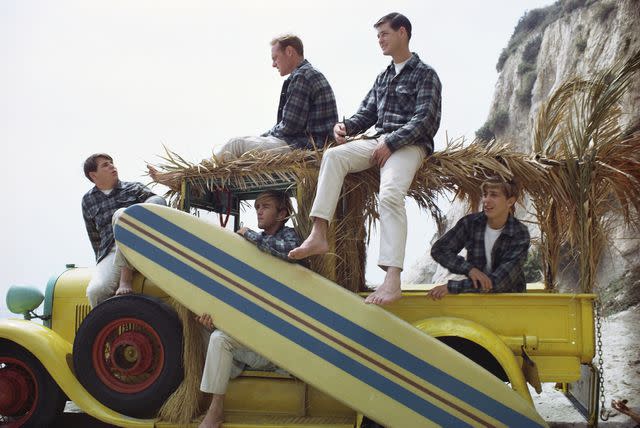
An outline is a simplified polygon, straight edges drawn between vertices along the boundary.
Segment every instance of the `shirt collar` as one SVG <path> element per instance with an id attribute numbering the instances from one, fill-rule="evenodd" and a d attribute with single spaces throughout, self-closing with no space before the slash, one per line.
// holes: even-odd
<path id="1" fill-rule="evenodd" d="M 413 51 L 411 56 L 408 60 L 403 68 L 412 69 L 417 65 L 420 60 L 418 54 L 414 53 Z M 394 75 L 395 73 L 395 69 L 393 60 L 392 59 L 390 63 L 386 70 L 393 70 Z"/>
<path id="2" fill-rule="evenodd" d="M 310 64 L 305 58 L 290 74 L 288 79 L 287 80 L 291 79 L 293 77 L 305 67 L 308 65 L 310 66 Z"/>
<path id="3" fill-rule="evenodd" d="M 503 227 L 502 233 L 509 236 L 513 236 L 516 230 L 516 220 L 513 214 L 509 214 L 507 221 Z M 481 215 L 476 219 L 480 224 L 484 228 L 487 224 L 487 217 L 484 212 L 480 212 Z"/>
<path id="4" fill-rule="evenodd" d="M 118 180 L 113 188 L 113 190 L 120 189 L 122 189 L 122 184 L 121 180 Z M 95 186 L 91 189 L 91 193 L 94 194 L 99 192 L 100 193 L 104 194 L 104 192 L 103 192 L 94 185 Z"/>

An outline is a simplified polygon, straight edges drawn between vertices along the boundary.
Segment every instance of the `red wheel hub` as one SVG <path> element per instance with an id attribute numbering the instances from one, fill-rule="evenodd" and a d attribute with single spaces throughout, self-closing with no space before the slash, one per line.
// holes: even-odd
<path id="1" fill-rule="evenodd" d="M 136 376 L 148 371 L 151 367 L 153 362 L 153 345 L 149 337 L 142 333 L 137 331 L 130 331 L 122 334 L 113 341 L 110 361 L 113 367 L 119 369 L 123 375 Z"/>
<path id="2" fill-rule="evenodd" d="M 145 390 L 157 380 L 164 365 L 164 349 L 161 341 L 155 330 L 148 324 L 140 319 L 130 318 L 122 318 L 113 321 L 101 329 L 93 343 L 92 352 L 93 364 L 99 379 L 108 387 L 118 392 L 125 393 L 137 393 Z"/>
<path id="3" fill-rule="evenodd" d="M 9 417 L 14 420 L 7 426 L 19 426 L 29 418 L 30 414 L 34 409 L 37 402 L 38 394 L 37 385 L 33 373 L 25 363 L 19 360 L 7 357 L 5 358 L 0 358 L 0 416 Z"/>

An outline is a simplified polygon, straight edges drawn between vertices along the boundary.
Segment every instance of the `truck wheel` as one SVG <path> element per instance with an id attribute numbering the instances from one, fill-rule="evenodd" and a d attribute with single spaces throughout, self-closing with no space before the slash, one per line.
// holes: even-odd
<path id="1" fill-rule="evenodd" d="M 82 323 L 75 337 L 73 349 L 73 360 L 76 377 L 93 396 L 107 407 L 129 416 L 140 418 L 154 418 L 158 410 L 183 380 L 182 347 L 182 325 L 175 311 L 161 300 L 143 295 L 124 295 L 108 299 L 92 310 Z"/>
<path id="2" fill-rule="evenodd" d="M 38 427 L 49 426 L 63 410 L 66 402 L 66 397 L 44 367 L 35 356 L 22 347 L 13 342 L 6 340 L 0 340 L 0 426 L 9 428 L 26 427 Z"/>

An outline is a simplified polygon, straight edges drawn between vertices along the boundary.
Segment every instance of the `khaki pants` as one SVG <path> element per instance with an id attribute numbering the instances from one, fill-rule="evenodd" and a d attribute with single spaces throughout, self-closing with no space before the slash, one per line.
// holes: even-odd
<path id="1" fill-rule="evenodd" d="M 227 143 L 214 147 L 214 156 L 223 161 L 227 161 L 232 160 L 241 156 L 245 153 L 252 151 L 268 152 L 275 153 L 285 153 L 291 150 L 288 144 L 284 140 L 271 136 L 264 137 L 258 136 L 247 136 L 245 137 L 238 137 L 230 139 Z"/>
<path id="2" fill-rule="evenodd" d="M 259 370 L 266 370 L 273 371 L 278 368 L 267 359 L 243 346 L 235 340 L 220 330 L 215 330 L 210 336 L 200 388 L 202 392 L 224 395 L 227 390 L 229 380 L 239 376 L 246 366 Z"/>
<path id="3" fill-rule="evenodd" d="M 410 145 L 393 152 L 380 171 L 379 205 L 380 223 L 380 253 L 378 264 L 381 268 L 392 267 L 403 268 L 407 231 L 407 223 L 404 199 L 416 173 L 424 160 L 425 152 L 422 147 Z M 345 176 L 349 173 L 363 171 L 374 166 L 371 162 L 371 156 L 378 143 L 376 139 L 363 139 L 349 142 L 329 149 L 324 153 L 320 169 L 317 190 L 310 216 L 332 221 Z"/>

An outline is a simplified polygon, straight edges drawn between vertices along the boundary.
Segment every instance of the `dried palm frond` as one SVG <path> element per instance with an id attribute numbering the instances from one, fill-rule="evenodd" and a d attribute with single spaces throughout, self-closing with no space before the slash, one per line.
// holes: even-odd
<path id="1" fill-rule="evenodd" d="M 192 192 L 203 194 L 228 188 L 242 190 L 251 187 L 267 186 L 279 181 L 297 184 L 297 200 L 298 212 L 294 219 L 294 225 L 301 236 L 307 237 L 311 229 L 309 214 L 315 194 L 318 170 L 324 151 L 295 150 L 288 153 L 272 154 L 261 152 L 247 153 L 237 159 L 223 163 L 214 158 L 204 160 L 198 164 L 190 164 L 170 152 L 163 158 L 170 163 L 159 166 L 158 182 L 170 186 L 169 195 L 176 205 L 185 192 L 182 188 L 183 183 L 189 183 Z M 495 143 L 486 146 L 476 142 L 466 145 L 462 139 L 449 142 L 446 149 L 427 158 L 415 178 L 407 194 L 421 207 L 431 213 L 437 223 L 442 223 L 442 215 L 437 204 L 437 198 L 450 192 L 460 198 L 469 201 L 470 210 L 476 210 L 481 198 L 480 185 L 487 177 L 499 175 L 507 179 L 518 177 L 525 190 L 542 193 L 547 167 L 526 155 L 512 150 L 508 145 Z M 329 231 L 330 255 L 313 257 L 310 264 L 313 270 L 353 291 L 364 290 L 365 245 L 366 240 L 379 217 L 377 195 L 380 177 L 378 168 L 373 168 L 346 176 L 342 193 L 342 197 Z"/>
<path id="2" fill-rule="evenodd" d="M 165 402 L 158 412 L 158 416 L 160 420 L 186 427 L 206 409 L 205 394 L 200 391 L 200 384 L 204 366 L 205 348 L 202 331 L 202 326 L 196 321 L 193 313 L 174 299 L 170 299 L 170 303 L 176 311 L 182 323 L 183 329 L 183 362 L 184 378 L 181 384 Z"/>
<path id="3" fill-rule="evenodd" d="M 596 272 L 600 258 L 610 232 L 610 213 L 619 214 L 628 224 L 640 207 L 640 162 L 638 139 L 637 135 L 626 138 L 620 124 L 621 111 L 620 100 L 640 68 L 640 51 L 625 62 L 617 64 L 590 79 L 575 78 L 560 86 L 539 111 L 534 139 L 534 150 L 539 157 L 547 156 L 559 160 L 549 171 L 548 180 L 549 197 L 534 198 L 544 244 L 543 252 L 547 263 L 558 263 L 558 249 L 565 240 L 572 246 L 577 254 L 580 272 L 580 288 L 584 293 L 594 290 Z M 557 267 L 547 265 L 547 271 L 555 275 Z"/>

